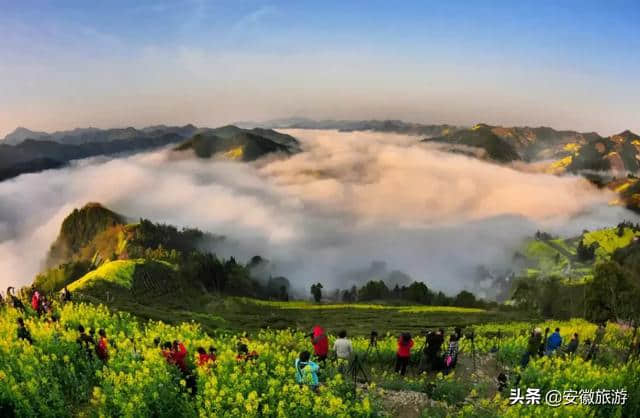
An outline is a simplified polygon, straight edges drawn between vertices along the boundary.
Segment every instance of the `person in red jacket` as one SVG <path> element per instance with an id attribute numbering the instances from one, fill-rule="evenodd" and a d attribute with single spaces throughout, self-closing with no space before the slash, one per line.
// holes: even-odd
<path id="1" fill-rule="evenodd" d="M 106 335 L 105 329 L 100 329 L 98 333 L 99 335 L 99 340 L 96 346 L 96 353 L 99 358 L 103 361 L 107 361 L 109 357 L 108 348 L 108 341 Z"/>
<path id="2" fill-rule="evenodd" d="M 33 309 L 37 311 L 38 309 L 39 303 L 39 299 L 40 295 L 38 291 L 36 290 L 35 290 L 32 295 L 31 301 L 31 305 Z"/>
<path id="3" fill-rule="evenodd" d="M 311 336 L 311 340 L 313 345 L 315 355 L 319 361 L 325 361 L 327 357 L 328 353 L 329 345 L 328 338 L 324 330 L 320 325 L 316 325 L 313 329 Z"/>
<path id="4" fill-rule="evenodd" d="M 215 361 L 215 353 L 213 357 L 209 354 L 206 351 L 202 346 L 197 349 L 198 355 L 197 365 L 200 367 L 207 367 L 207 366 Z"/>
<path id="5" fill-rule="evenodd" d="M 186 363 L 187 354 L 187 350 L 183 343 L 176 340 L 173 343 L 169 342 L 165 342 L 161 353 L 168 363 L 176 366 L 180 370 L 182 378 L 184 379 L 187 392 L 194 396 L 196 395 L 197 391 L 196 379 L 195 375 L 191 373 Z"/>
<path id="6" fill-rule="evenodd" d="M 42 314 L 42 305 L 41 296 L 38 290 L 35 290 L 32 296 L 31 301 L 31 305 L 33 309 L 37 312 L 39 316 Z"/>
<path id="7" fill-rule="evenodd" d="M 411 349 L 414 344 L 410 333 L 402 333 L 398 340 L 398 345 L 396 361 L 395 370 L 398 374 L 399 373 L 404 376 L 408 365 L 411 354 Z"/>
<path id="8" fill-rule="evenodd" d="M 173 342 L 172 353 L 172 357 L 173 363 L 177 365 L 180 370 L 184 373 L 187 373 L 188 371 L 185 361 L 187 356 L 187 352 L 186 348 L 183 343 L 176 340 Z"/>

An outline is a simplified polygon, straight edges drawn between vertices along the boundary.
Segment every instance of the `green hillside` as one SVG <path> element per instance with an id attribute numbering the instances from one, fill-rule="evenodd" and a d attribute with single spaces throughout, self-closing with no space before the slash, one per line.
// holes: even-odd
<path id="1" fill-rule="evenodd" d="M 73 211 L 64 221 L 59 235 L 52 247 L 50 261 L 58 260 L 60 264 L 54 264 L 35 278 L 34 286 L 44 292 L 51 293 L 59 291 L 66 286 L 72 291 L 90 299 L 115 301 L 121 306 L 130 305 L 132 311 L 155 309 L 161 305 L 163 313 L 149 317 L 164 318 L 171 309 L 193 311 L 194 300 L 201 295 L 245 296 L 259 298 L 287 299 L 290 284 L 285 277 L 265 277 L 259 280 L 252 277 L 251 271 L 255 263 L 267 262 L 259 257 L 254 257 L 247 265 L 236 262 L 234 258 L 222 259 L 211 253 L 200 249 L 214 247 L 223 237 L 188 228 L 179 229 L 171 225 L 159 224 L 143 219 L 136 223 L 124 224 L 125 217 L 94 203 Z M 210 302 L 201 300 L 201 307 Z"/>
<path id="2" fill-rule="evenodd" d="M 555 276 L 562 277 L 571 281 L 577 281 L 588 279 L 592 276 L 594 266 L 598 263 L 609 259 L 616 250 L 629 246 L 636 237 L 640 237 L 640 232 L 630 227 L 622 228 L 607 228 L 599 230 L 586 232 L 577 237 L 567 238 L 554 238 L 544 239 L 536 238 L 528 240 L 519 254 L 519 258 L 522 263 L 522 275 L 529 277 L 540 277 Z M 585 259 L 578 256 L 579 247 L 581 242 L 587 247 L 593 245 L 595 249 L 594 258 Z"/>
<path id="3" fill-rule="evenodd" d="M 119 260 L 108 262 L 104 264 L 75 281 L 68 286 L 69 291 L 79 291 L 91 293 L 92 289 L 98 287 L 112 287 L 131 290 L 139 292 L 152 289 L 160 286 L 164 287 L 169 284 L 170 280 L 166 280 L 173 276 L 176 267 L 170 263 L 161 261 L 140 259 L 133 260 Z M 166 283 L 157 283 L 162 277 Z"/>
<path id="4" fill-rule="evenodd" d="M 133 287 L 134 276 L 136 267 L 139 263 L 144 263 L 144 260 L 120 260 L 118 261 L 108 262 L 97 269 L 88 273 L 81 278 L 69 285 L 69 290 L 74 291 L 87 289 L 101 282 L 130 289 Z"/>
<path id="5" fill-rule="evenodd" d="M 633 318 L 634 313 L 628 310 L 636 304 L 628 300 L 637 298 L 640 291 L 640 226 L 629 222 L 623 222 L 616 227 L 584 232 L 579 236 L 571 238 L 557 238 L 545 233 L 537 232 L 534 239 L 528 240 L 514 258 L 515 266 L 515 276 L 509 281 L 510 299 L 509 303 L 523 310 L 546 317 L 564 318 L 585 317 L 595 321 L 613 318 Z"/>

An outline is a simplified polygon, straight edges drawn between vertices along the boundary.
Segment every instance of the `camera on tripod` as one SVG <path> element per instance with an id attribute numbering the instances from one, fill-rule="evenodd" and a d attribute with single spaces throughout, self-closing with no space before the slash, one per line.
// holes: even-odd
<path id="1" fill-rule="evenodd" d="M 465 333 L 465 338 L 471 340 L 469 341 L 473 341 L 475 337 L 475 333 L 473 329 L 469 330 Z"/>
<path id="2" fill-rule="evenodd" d="M 377 346 L 378 333 L 376 330 L 372 330 L 370 334 L 370 340 L 369 342 L 370 346 Z"/>

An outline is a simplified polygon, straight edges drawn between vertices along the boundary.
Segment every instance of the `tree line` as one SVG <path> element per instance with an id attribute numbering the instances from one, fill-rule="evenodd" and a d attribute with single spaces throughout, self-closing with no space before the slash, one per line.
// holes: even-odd
<path id="1" fill-rule="evenodd" d="M 370 280 L 360 287 L 354 286 L 348 289 L 336 289 L 323 295 L 323 285 L 319 283 L 312 284 L 310 290 L 312 296 L 315 302 L 327 301 L 347 303 L 366 302 L 386 302 L 440 306 L 451 306 L 475 308 L 490 308 L 499 306 L 496 302 L 491 302 L 478 298 L 472 293 L 465 290 L 461 291 L 454 296 L 448 296 L 441 291 L 433 291 L 423 282 L 415 281 L 408 285 L 396 285 L 391 288 L 382 280 Z"/>

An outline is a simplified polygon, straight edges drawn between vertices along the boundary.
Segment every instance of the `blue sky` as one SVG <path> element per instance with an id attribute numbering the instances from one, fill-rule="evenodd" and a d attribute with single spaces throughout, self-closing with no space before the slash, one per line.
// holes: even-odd
<path id="1" fill-rule="evenodd" d="M 0 136 L 20 125 L 34 129 L 51 130 L 85 126 L 140 126 L 158 123 L 194 123 L 204 125 L 298 115 L 320 118 L 398 118 L 421 122 L 467 124 L 482 122 L 507 125 L 548 125 L 610 134 L 628 128 L 640 132 L 640 2 L 636 1 L 490 1 L 417 1 L 413 2 L 369 1 L 196 1 L 0 1 Z"/>

